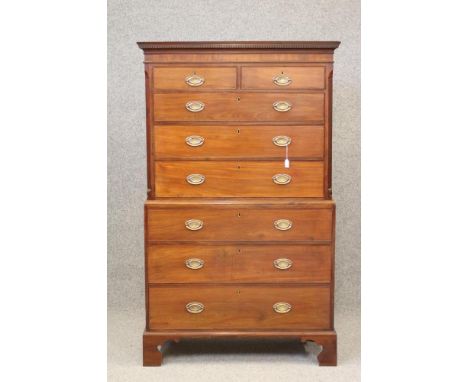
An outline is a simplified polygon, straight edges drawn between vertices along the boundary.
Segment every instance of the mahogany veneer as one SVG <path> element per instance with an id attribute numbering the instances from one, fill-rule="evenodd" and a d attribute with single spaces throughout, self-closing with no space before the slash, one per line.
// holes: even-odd
<path id="1" fill-rule="evenodd" d="M 324 176 L 324 166 L 322 161 L 296 161 L 287 172 L 284 168 L 283 161 L 277 160 L 275 161 L 161 161 L 155 163 L 155 189 L 158 197 L 323 197 L 325 192 L 323 180 Z M 292 177 L 290 184 L 275 184 L 272 180 L 272 176 L 285 172 Z M 202 173 L 205 178 L 204 183 L 197 185 L 189 184 L 186 179 L 188 175 Z"/>
<path id="2" fill-rule="evenodd" d="M 233 126 L 221 125 L 155 125 L 153 148 L 155 159 L 160 160 L 233 160 L 269 160 L 273 159 L 277 162 L 284 160 L 285 148 L 272 144 L 272 138 L 279 136 L 287 136 L 291 138 L 288 155 L 290 159 L 305 160 L 322 160 L 324 155 L 324 127 L 319 125 L 274 126 L 262 125 L 237 125 Z M 203 136 L 204 140 L 203 145 L 193 148 L 185 143 L 186 138 L 191 136 Z"/>
<path id="3" fill-rule="evenodd" d="M 295 286 L 271 285 L 266 284 L 261 286 L 225 285 L 213 287 L 212 285 L 189 286 L 185 285 L 169 286 L 149 286 L 149 328 L 158 330 L 165 329 L 231 329 L 250 329 L 254 328 L 271 329 L 330 329 L 330 288 L 326 286 Z M 205 309 L 201 314 L 188 314 L 185 308 L 188 300 L 203 301 Z M 271 308 L 274 304 L 285 300 L 293 306 L 288 314 L 278 314 Z"/>
<path id="4" fill-rule="evenodd" d="M 333 321 L 334 277 L 335 204 L 331 199 L 331 123 L 333 54 L 340 42 L 138 42 L 145 55 L 148 169 L 148 199 L 145 206 L 146 328 L 143 337 L 143 365 L 160 366 L 162 361 L 161 345 L 166 341 L 193 338 L 285 338 L 316 342 L 324 347 L 318 357 L 319 365 L 336 365 L 336 334 Z M 286 152 L 290 161 L 289 168 L 285 164 Z"/>
<path id="5" fill-rule="evenodd" d="M 147 271 L 149 284 L 174 283 L 206 283 L 210 282 L 225 283 L 237 282 L 256 283 L 263 278 L 269 282 L 314 283 L 321 283 L 330 284 L 332 276 L 331 245 L 297 244 L 232 244 L 170 244 L 150 244 L 147 249 Z M 191 257 L 204 259 L 204 266 L 195 272 L 186 266 L 185 261 Z M 274 267 L 274 261 L 282 257 L 290 259 L 293 265 L 285 271 Z"/>

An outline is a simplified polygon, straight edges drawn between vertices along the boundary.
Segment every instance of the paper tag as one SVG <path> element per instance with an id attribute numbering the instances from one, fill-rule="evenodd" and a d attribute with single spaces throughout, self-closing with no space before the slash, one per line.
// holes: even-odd
<path id="1" fill-rule="evenodd" d="M 284 167 L 287 168 L 291 167 L 290 166 L 289 161 L 289 159 L 285 159 L 284 163 Z"/>

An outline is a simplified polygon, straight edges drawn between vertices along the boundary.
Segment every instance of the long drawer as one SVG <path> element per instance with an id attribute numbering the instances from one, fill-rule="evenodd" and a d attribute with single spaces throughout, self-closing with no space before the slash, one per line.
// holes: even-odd
<path id="1" fill-rule="evenodd" d="M 288 158 L 317 159 L 323 159 L 324 149 L 324 126 L 290 126 L 286 125 L 276 126 L 217 126 L 209 125 L 201 126 L 195 125 L 189 126 L 185 125 L 155 125 L 154 130 L 154 143 L 153 148 L 156 159 L 225 159 L 229 158 L 244 159 L 285 158 L 285 147 L 288 146 Z"/>
<path id="2" fill-rule="evenodd" d="M 262 207 L 260 203 L 256 206 L 243 205 L 242 201 L 223 205 L 203 205 L 197 206 L 197 198 L 191 202 L 181 205 L 184 208 L 165 208 L 163 203 L 154 204 L 150 202 L 146 202 L 146 216 L 147 240 L 152 241 L 291 241 L 295 240 L 304 241 L 332 241 L 333 209 L 331 204 L 326 204 L 331 208 L 313 208 L 313 204 L 304 204 L 302 208 L 291 208 L 280 206 Z"/>
<path id="3" fill-rule="evenodd" d="M 331 321 L 330 313 L 331 309 L 329 287 L 323 286 L 221 286 L 212 287 L 201 285 L 179 286 L 150 286 L 148 291 L 149 295 L 149 329 L 251 329 L 255 328 L 268 329 L 330 329 Z"/>
<path id="4" fill-rule="evenodd" d="M 147 274 L 149 283 L 186 283 L 209 282 L 303 282 L 330 283 L 331 277 L 332 248 L 327 245 L 297 245 L 288 243 L 287 245 L 163 245 L 150 245 L 147 249 Z"/>
<path id="5" fill-rule="evenodd" d="M 282 160 L 275 161 L 158 161 L 154 164 L 156 196 L 161 197 L 324 197 L 324 166 L 322 161 L 291 161 L 290 168 L 286 169 Z"/>
<path id="6" fill-rule="evenodd" d="M 262 93 L 246 92 L 210 93 L 205 92 L 193 93 L 187 92 L 185 93 L 160 93 L 154 94 L 154 116 L 156 122 L 183 121 L 265 121 L 284 122 L 299 121 L 324 123 L 324 111 L 325 93 Z"/>

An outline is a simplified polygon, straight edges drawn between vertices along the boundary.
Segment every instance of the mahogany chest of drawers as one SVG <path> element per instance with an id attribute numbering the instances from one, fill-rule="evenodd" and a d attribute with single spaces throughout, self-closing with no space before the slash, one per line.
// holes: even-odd
<path id="1" fill-rule="evenodd" d="M 157 366 L 162 362 L 161 344 L 188 338 L 288 338 L 316 342 L 324 347 L 318 357 L 319 365 L 336 365 L 336 335 L 333 322 L 335 205 L 331 198 L 331 125 L 333 54 L 340 42 L 141 42 L 145 60 L 148 173 L 148 199 L 145 205 L 145 249 L 146 327 L 143 337 L 143 364 Z"/>

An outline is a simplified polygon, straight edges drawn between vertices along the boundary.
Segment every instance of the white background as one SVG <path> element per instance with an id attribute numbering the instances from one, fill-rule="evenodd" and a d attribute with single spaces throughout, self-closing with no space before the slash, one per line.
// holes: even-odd
<path id="1" fill-rule="evenodd" d="M 56 1 L 2 3 L 0 10 L 1 59 L 0 64 L 0 345 L 0 379 L 6 381 L 48 380 L 61 381 L 105 380 L 106 360 L 106 3 L 94 0 L 75 3 Z M 363 381 L 467 381 L 465 364 L 467 335 L 467 203 L 467 128 L 467 14 L 462 1 L 375 1 L 363 1 L 362 18 L 362 100 L 363 310 Z"/>
<path id="2" fill-rule="evenodd" d="M 467 322 L 467 288 L 468 228 L 467 219 L 468 137 L 467 98 L 468 74 L 467 13 L 464 1 L 363 1 L 362 6 L 362 279 L 362 351 L 363 381 L 468 381 L 466 363 Z"/>

